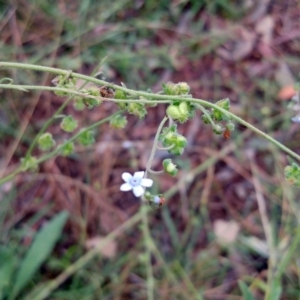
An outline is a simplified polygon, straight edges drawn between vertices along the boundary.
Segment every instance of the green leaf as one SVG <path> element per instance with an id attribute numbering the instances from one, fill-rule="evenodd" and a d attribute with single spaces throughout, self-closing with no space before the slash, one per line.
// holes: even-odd
<path id="1" fill-rule="evenodd" d="M 247 286 L 243 281 L 239 280 L 238 283 L 240 288 L 242 292 L 243 298 L 245 300 L 255 300 L 252 294 Z"/>
<path id="2" fill-rule="evenodd" d="M 2 299 L 5 294 L 5 290 L 7 291 L 11 283 L 11 279 L 14 269 L 16 261 L 17 260 L 10 249 L 6 248 L 0 248 L 0 299 Z"/>
<path id="3" fill-rule="evenodd" d="M 13 298 L 17 296 L 20 292 L 32 278 L 35 273 L 51 253 L 57 241 L 61 235 L 62 230 L 66 222 L 69 214 L 65 211 L 63 211 L 58 214 L 47 224 L 39 231 L 36 234 L 34 240 L 26 254 L 25 258 L 22 262 L 16 277 L 15 283 L 13 289 Z"/>

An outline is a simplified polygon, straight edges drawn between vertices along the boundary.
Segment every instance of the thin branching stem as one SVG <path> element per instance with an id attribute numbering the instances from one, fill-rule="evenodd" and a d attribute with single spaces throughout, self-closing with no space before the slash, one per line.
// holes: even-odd
<path id="1" fill-rule="evenodd" d="M 150 173 L 152 163 L 157 149 L 157 145 L 159 137 L 160 134 L 163 127 L 165 123 L 168 119 L 169 118 L 165 116 L 161 122 L 157 130 L 153 143 L 151 153 L 146 166 L 146 170 L 145 177 L 147 177 L 147 170 Z"/>
<path id="2" fill-rule="evenodd" d="M 241 118 L 226 110 L 214 104 L 204 100 L 177 96 L 162 95 L 140 91 L 133 90 L 101 80 L 97 79 L 93 77 L 80 74 L 72 72 L 72 77 L 81 79 L 90 82 L 101 85 L 107 86 L 115 89 L 120 90 L 128 94 L 138 96 L 142 96 L 150 100 L 156 100 L 155 103 L 166 103 L 164 101 L 168 102 L 181 101 L 185 101 L 202 105 L 202 106 L 212 108 L 218 110 L 223 113 L 229 117 L 233 120 L 243 125 L 266 139 L 288 154 L 292 157 L 300 162 L 300 156 L 267 134 L 252 125 Z M 70 71 L 54 68 L 42 66 L 31 64 L 27 64 L 11 62 L 0 62 L 0 68 L 10 68 L 30 70 L 40 71 L 52 73 L 60 75 L 68 75 Z"/>

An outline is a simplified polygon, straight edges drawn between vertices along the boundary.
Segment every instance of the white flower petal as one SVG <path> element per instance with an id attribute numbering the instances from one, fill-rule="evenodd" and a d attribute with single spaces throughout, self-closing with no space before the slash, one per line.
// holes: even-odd
<path id="1" fill-rule="evenodd" d="M 132 176 L 130 173 L 126 172 L 125 171 L 122 175 L 122 179 L 127 183 L 131 180 Z"/>
<path id="2" fill-rule="evenodd" d="M 143 195 L 144 193 L 144 188 L 140 186 L 136 186 L 133 188 L 133 192 L 136 197 L 139 197 Z"/>
<path id="3" fill-rule="evenodd" d="M 292 121 L 296 123 L 300 123 L 300 116 L 295 116 L 297 117 L 294 117 L 293 116 Z"/>
<path id="4" fill-rule="evenodd" d="M 159 196 L 155 196 L 153 200 L 154 203 L 159 204 L 161 200 Z"/>
<path id="5" fill-rule="evenodd" d="M 153 184 L 153 180 L 148 178 L 145 178 L 141 179 L 141 185 L 145 187 L 151 187 Z"/>
<path id="6" fill-rule="evenodd" d="M 129 183 L 125 183 L 121 185 L 120 190 L 123 191 L 128 191 L 132 190 L 132 187 Z"/>
<path id="7" fill-rule="evenodd" d="M 133 177 L 137 178 L 138 179 L 142 179 L 144 177 L 144 173 L 146 172 L 143 171 L 138 171 L 140 172 L 135 172 Z"/>

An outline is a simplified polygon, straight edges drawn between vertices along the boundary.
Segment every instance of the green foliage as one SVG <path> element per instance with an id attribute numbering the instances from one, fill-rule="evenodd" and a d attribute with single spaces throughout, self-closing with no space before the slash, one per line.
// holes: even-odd
<path id="1" fill-rule="evenodd" d="M 12 279 L 12 278 L 15 268 L 17 260 L 17 256 L 16 258 L 13 253 L 9 248 L 2 246 L 0 248 L 0 298 L 1 300 L 6 293 L 6 296 L 11 289 Z"/>
<path id="2" fill-rule="evenodd" d="M 56 243 L 60 237 L 63 228 L 68 218 L 68 214 L 64 211 L 58 214 L 47 224 L 39 231 L 36 234 L 32 243 L 19 267 L 14 283 L 12 291 L 13 297 L 15 298 L 31 279 L 36 272 L 51 253 Z"/>
<path id="3" fill-rule="evenodd" d="M 251 291 L 249 290 L 247 286 L 243 281 L 239 280 L 238 283 L 240 288 L 242 292 L 243 298 L 245 300 L 255 300 L 253 296 L 252 295 Z"/>

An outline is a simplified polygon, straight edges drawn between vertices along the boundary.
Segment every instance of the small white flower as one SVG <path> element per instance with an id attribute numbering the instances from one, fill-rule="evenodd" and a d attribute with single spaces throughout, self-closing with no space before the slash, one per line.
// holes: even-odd
<path id="1" fill-rule="evenodd" d="M 121 185 L 120 190 L 123 191 L 128 191 L 133 190 L 134 196 L 139 197 L 143 195 L 145 191 L 144 187 L 151 187 L 153 183 L 153 180 L 147 178 L 143 178 L 145 172 L 143 171 L 139 171 L 141 172 L 135 172 L 133 176 L 129 173 L 125 172 L 122 174 L 122 178 L 125 182 L 125 183 Z"/>

